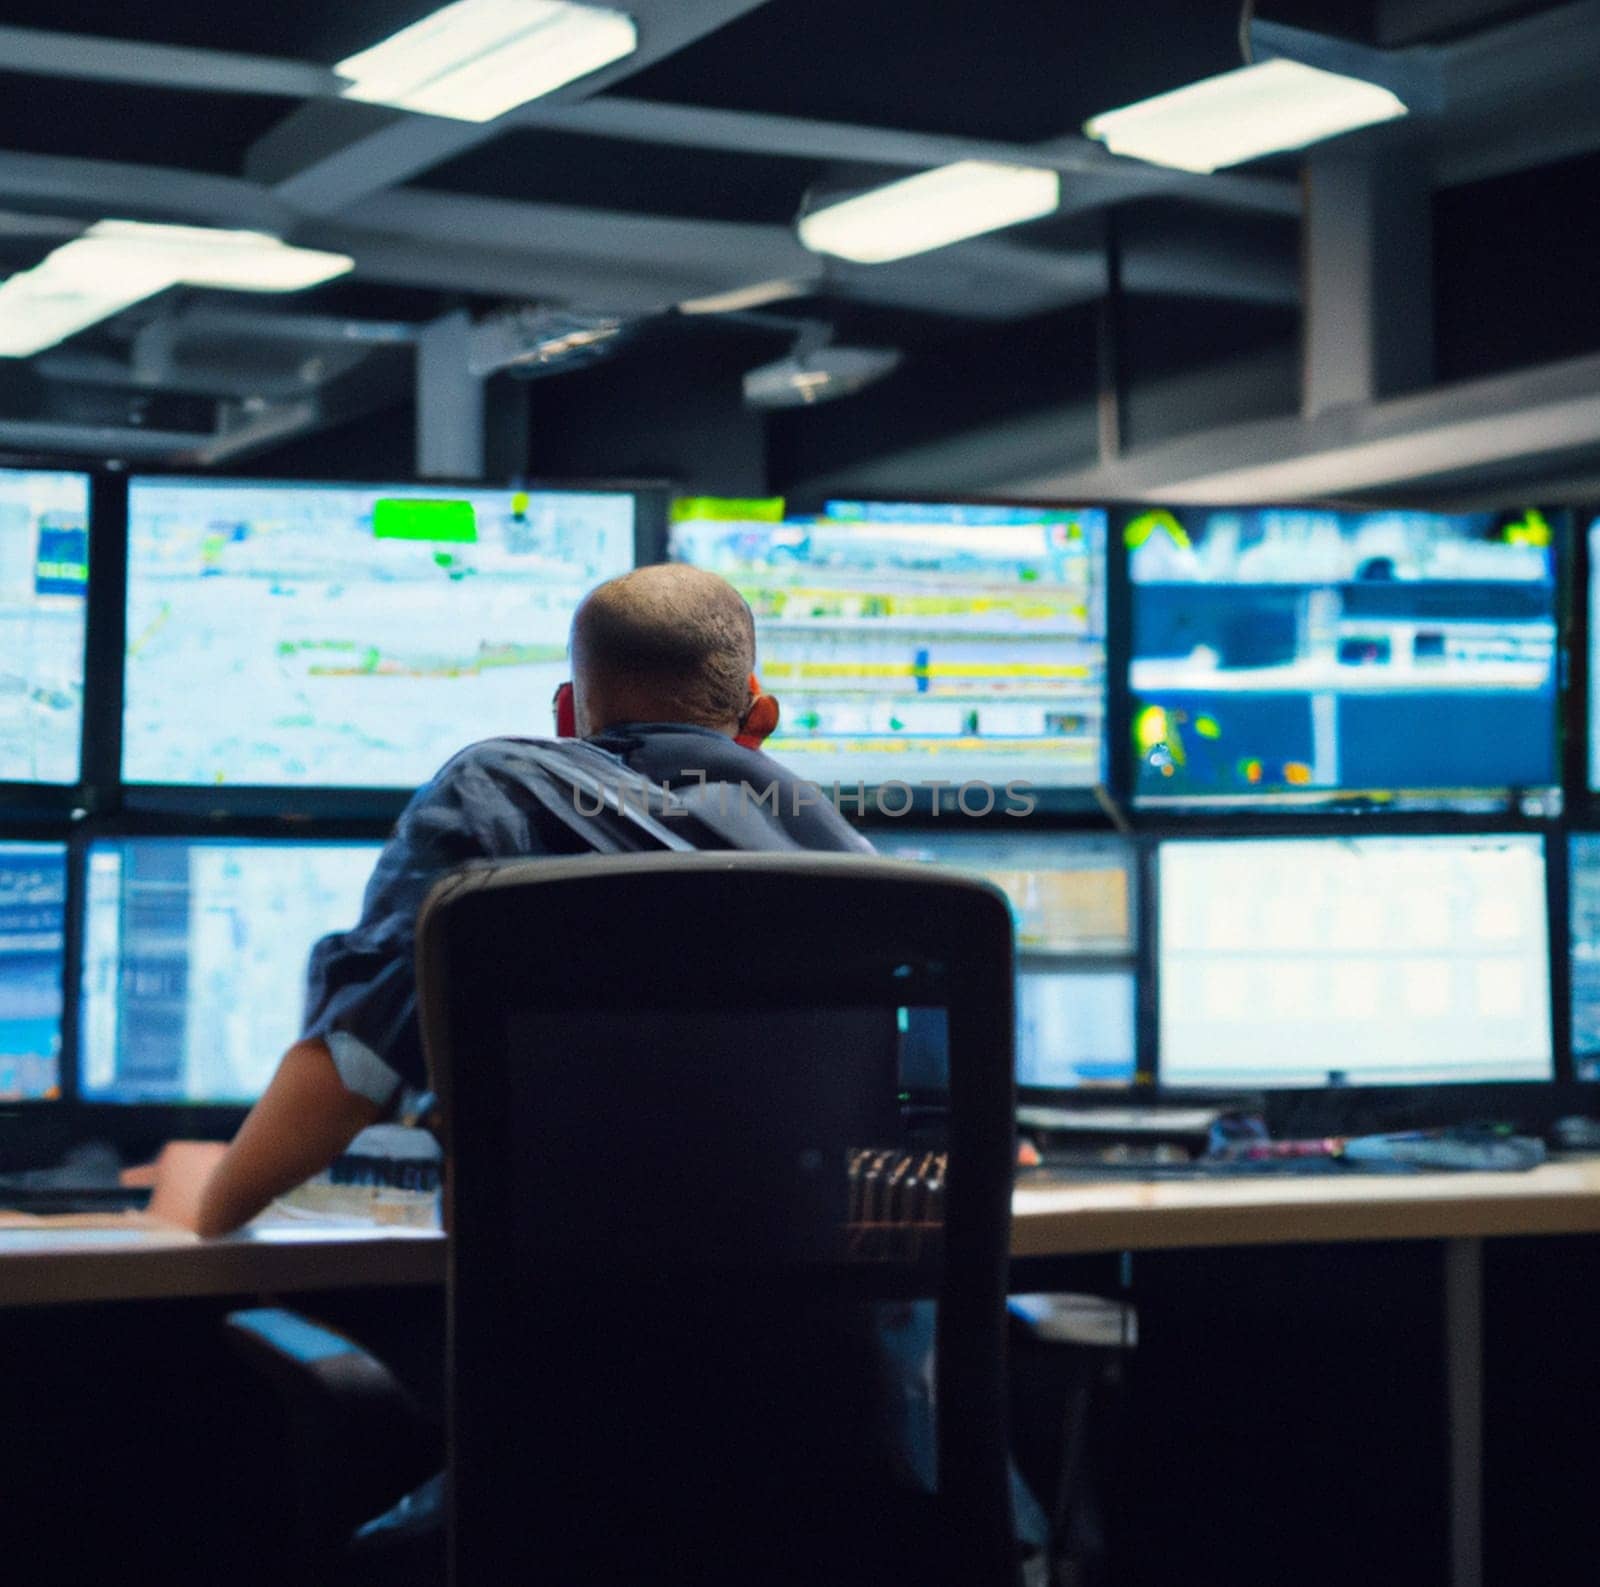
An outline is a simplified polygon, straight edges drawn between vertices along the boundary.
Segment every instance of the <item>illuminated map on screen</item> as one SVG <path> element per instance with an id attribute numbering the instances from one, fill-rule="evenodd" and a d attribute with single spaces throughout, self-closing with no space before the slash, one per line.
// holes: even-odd
<path id="1" fill-rule="evenodd" d="M 491 736 L 548 733 L 554 687 L 568 675 L 566 644 L 572 614 L 585 591 L 634 564 L 634 499 L 632 494 L 140 479 L 130 482 L 124 776 L 145 784 L 414 788 L 466 744 Z"/>
<path id="2" fill-rule="evenodd" d="M 76 783 L 79 775 L 84 669 L 88 549 L 88 480 L 85 475 L 0 469 L 0 782 Z"/>
<path id="3" fill-rule="evenodd" d="M 684 501 L 675 506 L 670 555 L 727 576 L 755 611 L 760 680 L 782 702 L 783 722 L 767 749 L 802 775 L 823 785 L 1025 782 L 1043 787 L 1091 787 L 1102 779 L 1105 513 L 1097 509 L 834 502 L 821 517 L 783 521 L 738 520 L 727 503 Z"/>

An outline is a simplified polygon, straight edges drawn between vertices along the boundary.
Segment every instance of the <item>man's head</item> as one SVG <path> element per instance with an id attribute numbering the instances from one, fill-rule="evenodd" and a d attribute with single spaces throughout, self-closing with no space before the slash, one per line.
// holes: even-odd
<path id="1" fill-rule="evenodd" d="M 598 586 L 582 602 L 574 619 L 571 641 L 577 730 L 586 737 L 623 722 L 679 722 L 706 727 L 735 736 L 743 730 L 762 736 L 777 724 L 776 701 L 752 692 L 756 637 L 751 610 L 735 589 L 719 576 L 682 564 L 649 565 Z"/>

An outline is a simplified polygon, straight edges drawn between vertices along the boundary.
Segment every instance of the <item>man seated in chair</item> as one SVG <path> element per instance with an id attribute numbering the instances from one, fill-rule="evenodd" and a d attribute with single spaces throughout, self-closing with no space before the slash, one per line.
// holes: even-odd
<path id="1" fill-rule="evenodd" d="M 391 1114 L 404 1088 L 427 1089 L 418 1021 L 412 947 L 417 914 L 430 887 L 446 871 L 471 860 L 589 852 L 617 826 L 579 813 L 597 809 L 551 774 L 547 758 L 554 751 L 604 781 L 681 789 L 712 823 L 690 818 L 679 827 L 696 847 L 872 852 L 823 795 L 754 748 L 777 726 L 778 703 L 755 686 L 755 629 L 749 606 L 726 580 L 685 565 L 645 566 L 595 588 L 576 613 L 571 638 L 575 740 L 488 739 L 457 754 L 410 802 L 377 864 L 357 926 L 321 941 L 312 955 L 305 1033 L 284 1055 L 268 1087 L 227 1150 L 192 1148 L 187 1173 L 173 1160 L 157 1166 L 154 1208 L 211 1236 L 249 1221 L 277 1196 L 329 1166 L 361 1129 Z"/>
<path id="2" fill-rule="evenodd" d="M 375 869 L 357 926 L 323 940 L 312 953 L 305 1033 L 285 1054 L 268 1088 L 213 1168 L 202 1159 L 158 1182 L 153 1208 L 212 1235 L 247 1223 L 275 1197 L 329 1166 L 361 1129 L 391 1114 L 404 1088 L 427 1089 L 413 960 L 415 926 L 422 902 L 439 876 L 470 860 L 589 852 L 620 829 L 573 818 L 575 789 L 551 774 L 549 754 L 562 754 L 580 770 L 637 790 L 639 777 L 682 796 L 678 833 L 705 848 L 873 852 L 821 793 L 756 748 L 777 727 L 778 703 L 756 686 L 754 621 L 747 603 L 725 580 L 685 565 L 647 566 L 597 587 L 578 608 L 571 636 L 575 741 L 488 740 L 460 752 L 409 803 Z M 884 1310 L 880 1339 L 901 1390 L 904 1458 L 925 1483 L 933 1479 L 932 1413 L 926 1372 L 932 1346 L 932 1308 L 918 1303 Z M 367 1531 L 426 1531 L 437 1513 L 437 1483 Z M 1044 1524 L 1030 1494 L 1014 1483 L 1022 1536 L 1038 1541 Z"/>

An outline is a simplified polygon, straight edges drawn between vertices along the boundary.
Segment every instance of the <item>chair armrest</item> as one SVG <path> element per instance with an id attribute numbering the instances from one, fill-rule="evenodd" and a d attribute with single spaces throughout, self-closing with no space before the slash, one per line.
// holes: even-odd
<path id="1" fill-rule="evenodd" d="M 237 1353 L 270 1383 L 288 1415 L 291 1473 L 302 1545 L 312 1552 L 334 1545 L 440 1469 L 444 1459 L 439 1429 L 430 1426 L 413 1396 L 387 1366 L 347 1336 L 296 1313 L 281 1308 L 252 1308 L 227 1315 L 224 1334 Z"/>

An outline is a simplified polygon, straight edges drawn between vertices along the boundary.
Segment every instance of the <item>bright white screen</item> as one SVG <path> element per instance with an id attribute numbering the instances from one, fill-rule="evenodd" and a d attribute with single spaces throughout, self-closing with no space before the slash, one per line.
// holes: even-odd
<path id="1" fill-rule="evenodd" d="M 1551 1079 L 1553 1073 L 1544 854 L 1540 837 L 1517 835 L 1179 841 L 1165 842 L 1159 851 L 1159 1074 L 1163 1084 L 1263 1088 Z"/>
<path id="2" fill-rule="evenodd" d="M 130 482 L 124 774 L 129 783 L 412 788 L 426 781 L 454 752 L 483 737 L 549 733 L 554 689 L 569 673 L 566 646 L 572 614 L 588 589 L 634 564 L 634 501 L 631 494 L 143 479 Z M 469 504 L 466 529 L 446 516 L 399 532 L 394 513 L 380 518 L 378 503 Z"/>

